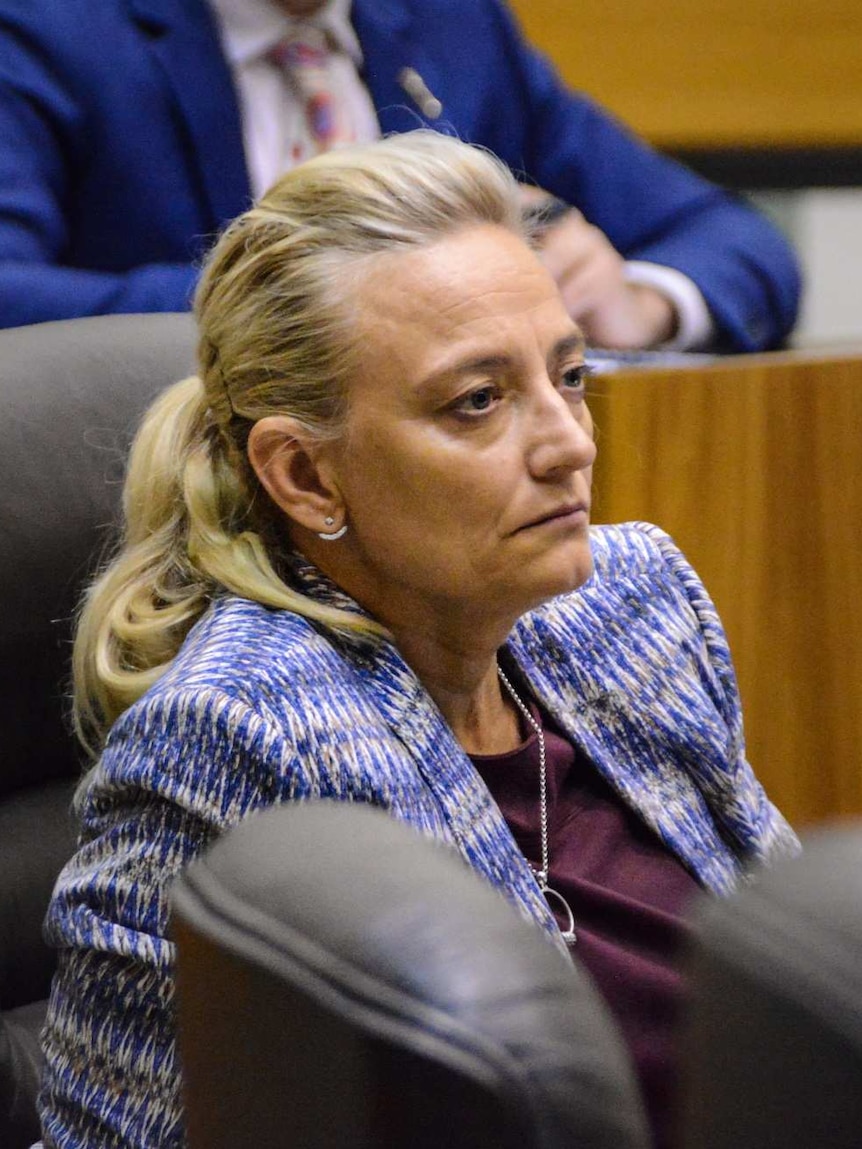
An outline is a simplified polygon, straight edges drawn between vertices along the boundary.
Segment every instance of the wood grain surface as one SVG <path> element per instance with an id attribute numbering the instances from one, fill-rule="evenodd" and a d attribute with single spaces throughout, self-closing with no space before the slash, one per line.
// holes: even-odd
<path id="1" fill-rule="evenodd" d="M 656 145 L 672 148 L 769 147 L 852 147 L 862 144 L 862 3 L 855 0 L 663 0 L 515 0 L 511 4 L 530 39 L 550 56 L 569 84 L 592 95 Z"/>
<path id="2" fill-rule="evenodd" d="M 772 797 L 797 827 L 862 812 L 862 356 L 779 354 L 731 358 L 716 366 L 629 372 L 595 379 L 591 402 L 600 446 L 595 478 L 594 522 L 648 519 L 668 529 L 702 576 L 723 618 L 734 654 L 745 710 L 749 757 Z"/>

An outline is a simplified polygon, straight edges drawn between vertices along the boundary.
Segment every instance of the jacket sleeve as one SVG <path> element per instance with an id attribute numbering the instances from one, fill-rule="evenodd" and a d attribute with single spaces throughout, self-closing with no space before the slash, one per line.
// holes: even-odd
<path id="1" fill-rule="evenodd" d="M 687 168 L 654 150 L 586 96 L 568 89 L 545 58 L 526 42 L 502 0 L 482 0 L 488 22 L 486 33 L 496 39 L 496 63 L 488 62 L 488 76 L 497 76 L 496 84 L 490 83 L 485 105 L 491 138 L 483 140 L 515 169 L 582 211 L 586 218 L 601 229 L 625 259 L 648 261 L 675 269 L 689 277 L 702 293 L 719 333 L 719 350 L 750 351 L 780 346 L 794 325 L 799 307 L 800 271 L 794 251 L 775 226 L 742 199 L 701 178 Z M 460 52 L 474 52 L 475 38 L 464 36 Z M 496 128 L 491 126 L 491 103 L 494 107 Z M 484 71 L 473 62 L 470 74 Z"/>
<path id="2" fill-rule="evenodd" d="M 46 936 L 60 951 L 43 1041 L 47 1063 L 40 1104 L 45 1145 L 68 1149 L 172 1149 L 183 1144 L 180 1083 L 174 1040 L 173 953 L 169 924 L 170 882 L 220 832 L 253 810 L 272 803 L 277 786 L 287 798 L 303 796 L 307 788 L 280 736 L 245 706 L 212 692 L 188 691 L 128 712 L 120 721 L 91 780 L 83 808 L 84 833 L 81 847 L 59 878 L 46 921 Z"/>
<path id="3" fill-rule="evenodd" d="M 50 38 L 41 39 L 31 21 L 54 23 L 50 10 L 17 18 L 0 14 L 0 327 L 104 313 L 187 310 L 198 273 L 190 262 L 153 262 L 127 270 L 102 270 L 80 265 L 74 254 L 75 219 L 72 205 L 80 189 L 74 187 L 90 148 L 99 147 L 93 126 L 77 100 L 59 59 L 52 55 Z M 117 205 L 97 222 L 107 233 L 123 227 L 123 207 Z M 109 189 L 98 189 L 108 200 Z"/>

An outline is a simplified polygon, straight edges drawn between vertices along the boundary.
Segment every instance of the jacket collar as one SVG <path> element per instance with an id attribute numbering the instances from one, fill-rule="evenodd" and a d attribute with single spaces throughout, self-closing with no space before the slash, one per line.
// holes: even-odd
<path id="1" fill-rule="evenodd" d="M 293 17 L 275 0 L 207 0 L 219 26 L 224 54 L 233 66 L 255 59 L 271 49 L 296 26 L 304 27 L 311 24 L 324 30 L 333 44 L 360 66 L 362 58 L 361 49 L 349 18 L 350 0 L 328 0 L 310 18 Z"/>

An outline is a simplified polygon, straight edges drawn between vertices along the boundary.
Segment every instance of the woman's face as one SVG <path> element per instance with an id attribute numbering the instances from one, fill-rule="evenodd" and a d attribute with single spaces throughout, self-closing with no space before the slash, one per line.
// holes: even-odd
<path id="1" fill-rule="evenodd" d="M 584 397 L 583 339 L 564 309 L 555 284 L 528 247 L 501 227 L 486 225 L 469 228 L 426 249 L 392 255 L 377 263 L 358 288 L 361 367 L 350 386 L 347 436 L 330 450 L 350 529 L 341 542 L 324 545 L 325 566 L 342 585 L 385 623 L 441 612 L 511 620 L 549 597 L 578 587 L 593 570 L 588 540 L 591 470 L 595 455 L 591 419 Z"/>

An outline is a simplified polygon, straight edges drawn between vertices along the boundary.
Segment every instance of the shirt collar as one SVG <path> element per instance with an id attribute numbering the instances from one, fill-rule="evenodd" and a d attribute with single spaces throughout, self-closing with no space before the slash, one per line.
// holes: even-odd
<path id="1" fill-rule="evenodd" d="M 286 35 L 295 21 L 272 0 L 208 0 L 216 18 L 225 55 L 232 66 L 240 66 L 265 53 Z M 349 56 L 359 68 L 363 62 L 361 48 L 350 21 L 351 0 L 328 0 L 310 22 L 323 29 L 330 35 L 337 48 Z"/>

